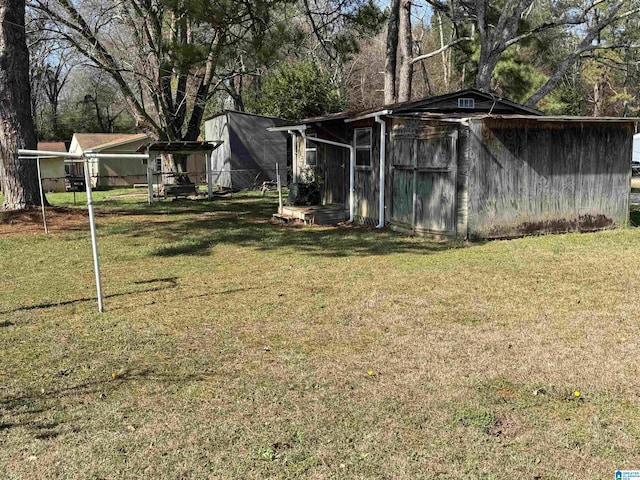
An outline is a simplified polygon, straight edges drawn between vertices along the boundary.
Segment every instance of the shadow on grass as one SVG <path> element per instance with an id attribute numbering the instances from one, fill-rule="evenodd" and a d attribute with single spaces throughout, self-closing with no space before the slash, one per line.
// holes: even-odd
<path id="1" fill-rule="evenodd" d="M 347 226 L 331 227 L 286 226 L 272 223 L 271 219 L 277 208 L 272 199 L 240 194 L 231 199 L 218 199 L 214 202 L 179 200 L 149 207 L 110 211 L 114 215 L 128 215 L 155 216 L 147 221 L 136 220 L 134 229 L 119 228 L 117 233 L 139 237 L 165 238 L 168 242 L 151 252 L 151 256 L 164 257 L 187 255 L 208 255 L 212 247 L 225 244 L 250 247 L 265 251 L 287 249 L 319 256 L 338 257 L 380 255 L 408 252 L 427 254 L 464 246 L 461 241 L 438 242 L 424 237 L 412 237 L 385 229 L 379 230 L 368 227 Z M 158 221 L 157 215 L 166 216 Z"/>
<path id="2" fill-rule="evenodd" d="M 114 298 L 144 293 L 151 293 L 175 288 L 177 285 L 178 277 L 170 277 L 168 278 L 161 278 L 134 282 L 134 284 L 139 285 L 161 283 L 166 283 L 166 285 L 161 285 L 141 290 L 137 290 L 129 292 L 124 292 L 105 295 L 104 299 Z M 10 310 L 0 311 L 0 315 L 4 314 L 15 313 L 21 311 L 26 311 L 71 305 L 86 302 L 93 302 L 97 301 L 97 297 L 85 297 L 76 299 L 57 302 L 50 302 L 32 305 L 18 307 Z M 3 322 L 0 326 L 8 326 L 13 325 L 11 322 Z"/>
<path id="3" fill-rule="evenodd" d="M 165 239 L 165 243 L 149 253 L 153 257 L 204 256 L 209 255 L 213 246 L 226 244 L 250 247 L 265 251 L 286 249 L 318 256 L 335 257 L 382 255 L 401 253 L 428 254 L 465 246 L 461 240 L 437 241 L 424 237 L 413 237 L 385 229 L 379 230 L 368 227 L 348 226 L 330 227 L 287 226 L 271 223 L 272 216 L 277 210 L 275 198 L 258 196 L 254 193 L 245 193 L 227 197 L 220 197 L 211 201 L 178 199 L 146 205 L 141 203 L 133 204 L 123 204 L 110 200 L 101 202 L 99 219 L 120 218 L 123 222 L 116 223 L 110 222 L 98 226 L 98 234 L 103 235 L 125 235 L 135 237 L 151 237 Z M 140 217 L 128 221 L 127 217 Z"/>
<path id="4" fill-rule="evenodd" d="M 0 431 L 7 430 L 17 427 L 27 428 L 34 432 L 34 437 L 40 439 L 54 438 L 62 432 L 55 428 L 66 423 L 62 420 L 50 422 L 51 412 L 56 412 L 59 408 L 62 399 L 77 398 L 90 396 L 92 401 L 108 401 L 110 397 L 126 386 L 129 382 L 140 383 L 160 383 L 170 385 L 183 385 L 189 383 L 203 381 L 213 376 L 215 372 L 192 373 L 188 374 L 180 373 L 160 373 L 148 368 L 129 370 L 114 377 L 110 376 L 100 379 L 86 379 L 70 386 L 64 386 L 12 396 L 0 397 L 0 410 L 5 416 L 14 415 L 19 416 L 20 420 L 15 422 L 7 421 L 0 423 Z M 80 429 L 72 428 L 73 433 L 77 433 Z"/>
<path id="5" fill-rule="evenodd" d="M 175 254 L 206 255 L 211 247 L 224 244 L 250 247 L 263 251 L 286 249 L 318 256 L 337 257 L 383 255 L 408 252 L 425 254 L 442 251 L 461 246 L 461 242 L 438 242 L 422 238 L 414 238 L 389 231 L 376 231 L 367 227 L 308 227 L 273 225 L 266 219 L 259 220 L 252 216 L 234 218 L 224 218 L 213 220 L 203 220 L 191 219 L 179 222 L 179 228 L 190 232 L 190 240 L 184 239 L 163 247 L 153 252 L 153 256 L 167 256 Z M 168 227 L 167 236 L 176 225 L 158 227 L 162 230 Z"/>
<path id="6" fill-rule="evenodd" d="M 209 250 L 213 245 L 213 240 L 206 238 L 199 240 L 185 240 L 173 245 L 159 248 L 154 251 L 154 256 L 164 257 L 168 257 L 185 255 L 204 256 L 209 254 Z"/>

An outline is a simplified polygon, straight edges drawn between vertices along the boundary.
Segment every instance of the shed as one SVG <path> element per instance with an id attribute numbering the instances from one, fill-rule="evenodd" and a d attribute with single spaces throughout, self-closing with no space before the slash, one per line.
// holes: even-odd
<path id="1" fill-rule="evenodd" d="M 278 163 L 281 176 L 284 183 L 288 168 L 291 164 L 290 157 L 289 137 L 286 132 L 268 133 L 267 128 L 284 125 L 289 122 L 283 119 L 258 115 L 232 110 L 226 110 L 205 119 L 205 141 L 223 141 L 222 145 L 212 153 L 212 167 L 214 184 L 224 188 L 237 190 L 254 188 L 266 181 L 276 182 L 276 163 Z"/>
<path id="2" fill-rule="evenodd" d="M 129 158 L 109 158 L 94 161 L 90 165 L 90 174 L 93 186 L 101 188 L 131 186 L 138 184 L 147 184 L 147 168 L 146 161 Z M 73 136 L 69 150 L 70 153 L 80 153 L 91 151 L 98 153 L 133 154 L 141 150 L 153 140 L 145 133 L 132 134 L 82 133 L 77 133 Z M 205 156 L 201 153 L 193 153 L 187 159 L 187 173 L 197 181 L 201 181 L 205 174 Z M 162 162 L 159 156 L 158 158 L 152 159 L 154 170 L 158 173 L 167 173 L 162 171 Z"/>
<path id="3" fill-rule="evenodd" d="M 344 219 L 406 231 L 466 238 L 504 238 L 529 234 L 604 229 L 628 224 L 632 145 L 635 121 L 627 118 L 545 117 L 538 111 L 477 90 L 466 90 L 452 94 L 360 112 L 309 119 L 285 128 L 295 132 L 294 174 L 310 167 L 320 179 L 323 204 L 344 204 Z"/>

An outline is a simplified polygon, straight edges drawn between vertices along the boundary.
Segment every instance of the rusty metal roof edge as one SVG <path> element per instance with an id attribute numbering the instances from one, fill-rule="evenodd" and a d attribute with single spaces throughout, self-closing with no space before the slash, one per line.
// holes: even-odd
<path id="1" fill-rule="evenodd" d="M 417 113 L 399 113 L 386 116 L 393 118 L 404 118 L 431 119 L 441 121 L 451 121 L 472 120 L 485 119 L 489 118 L 494 119 L 516 119 L 541 121 L 590 122 L 588 123 L 606 122 L 640 122 L 640 117 L 596 117 L 574 116 L 542 116 L 514 114 L 494 114 L 480 113 L 473 115 L 458 113 L 453 114 L 441 113 L 415 112 Z"/>
<path id="2" fill-rule="evenodd" d="M 517 119 L 519 118 L 528 120 L 543 121 L 556 121 L 579 122 L 591 122 L 595 123 L 600 122 L 639 122 L 640 118 L 636 117 L 597 117 L 575 116 L 540 116 L 518 115 L 502 115 L 498 114 L 496 115 L 487 115 L 486 118 L 511 119 Z"/>

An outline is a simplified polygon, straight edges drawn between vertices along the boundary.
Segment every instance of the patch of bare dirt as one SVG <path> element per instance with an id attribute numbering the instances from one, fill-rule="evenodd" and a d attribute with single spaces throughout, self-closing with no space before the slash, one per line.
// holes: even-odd
<path id="1" fill-rule="evenodd" d="M 40 234 L 44 233 L 42 214 L 41 209 L 35 208 L 25 210 L 0 212 L 0 238 L 6 238 L 28 234 Z M 88 214 L 86 210 L 57 207 L 48 207 L 46 210 L 46 219 L 49 232 L 56 232 L 88 228 Z"/>
<path id="2" fill-rule="evenodd" d="M 497 419 L 495 424 L 487 430 L 487 434 L 499 438 L 507 439 L 511 439 L 519 435 L 520 431 L 519 425 L 512 419 L 504 416 L 497 417 Z"/>

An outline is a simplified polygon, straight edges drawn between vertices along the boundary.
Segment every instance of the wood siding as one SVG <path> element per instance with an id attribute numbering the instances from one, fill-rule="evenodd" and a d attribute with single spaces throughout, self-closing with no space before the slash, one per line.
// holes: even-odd
<path id="1" fill-rule="evenodd" d="M 457 230 L 457 163 L 457 126 L 431 121 L 394 119 L 388 144 L 387 170 L 390 181 L 390 190 L 387 196 L 390 207 L 387 211 L 391 225 L 396 228 L 422 233 L 434 233 L 448 235 L 455 235 Z"/>
<path id="2" fill-rule="evenodd" d="M 420 233 L 431 233 L 461 237 L 502 238 L 541 233 L 609 228 L 628 224 L 631 150 L 634 122 L 596 122 L 590 121 L 529 119 L 514 117 L 470 119 L 456 123 L 435 120 L 394 117 L 387 119 L 387 153 L 385 179 L 385 222 L 395 228 Z M 379 211 L 380 126 L 370 119 L 348 124 L 329 122 L 317 126 L 316 133 L 322 138 L 353 144 L 353 128 L 372 127 L 372 159 L 370 167 L 357 167 L 355 174 L 355 216 L 357 222 L 377 224 Z M 315 169 L 323 184 L 322 204 L 341 203 L 348 207 L 349 158 L 347 149 L 318 144 L 318 165 Z M 304 141 L 297 141 L 297 159 L 304 163 L 305 155 Z"/>
<path id="3" fill-rule="evenodd" d="M 489 238 L 508 237 L 539 233 L 599 229 L 626 225 L 628 221 L 631 150 L 633 130 L 633 122 L 600 123 L 567 121 L 537 121 L 522 119 L 493 119 L 471 120 L 470 137 L 465 148 L 470 160 L 469 179 L 468 229 L 470 236 Z"/>
<path id="4" fill-rule="evenodd" d="M 368 119 L 363 121 L 350 124 L 349 132 L 351 144 L 355 146 L 354 133 L 355 128 L 371 128 L 372 132 L 371 141 L 371 163 L 369 167 L 360 166 L 356 166 L 355 177 L 355 218 L 357 222 L 373 225 L 377 225 L 379 217 L 379 190 L 380 154 L 380 139 L 381 127 L 372 119 Z"/>

